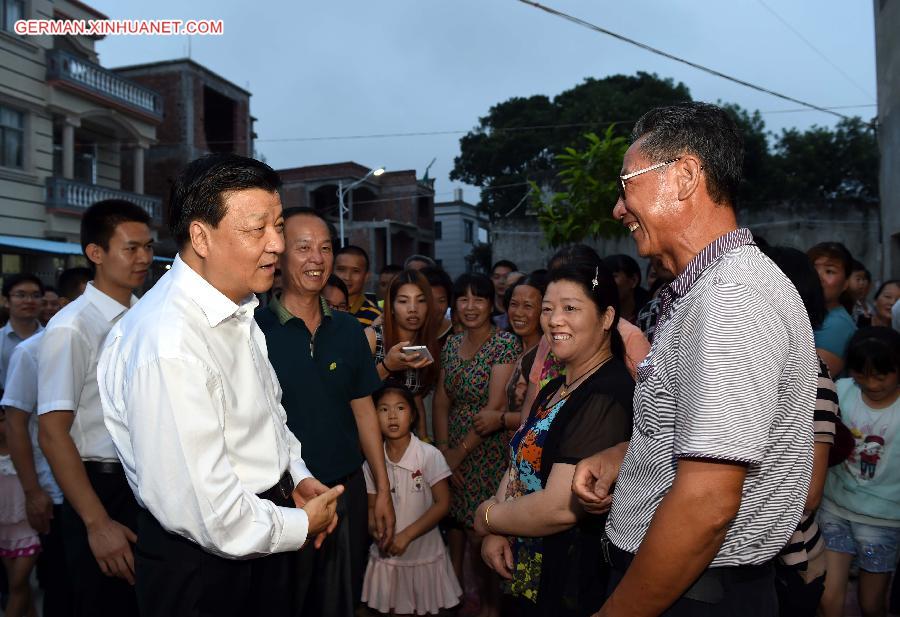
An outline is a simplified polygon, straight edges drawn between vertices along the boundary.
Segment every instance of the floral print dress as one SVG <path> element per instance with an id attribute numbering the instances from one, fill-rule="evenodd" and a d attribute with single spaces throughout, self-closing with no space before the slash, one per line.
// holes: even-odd
<path id="1" fill-rule="evenodd" d="M 451 447 L 457 447 L 472 427 L 474 416 L 487 405 L 492 367 L 498 364 L 514 364 L 520 352 L 520 343 L 515 335 L 494 329 L 491 335 L 471 359 L 462 359 L 459 353 L 464 334 L 450 335 L 442 353 L 442 366 L 445 372 L 444 386 L 451 403 L 449 414 L 449 439 Z M 451 495 L 450 516 L 459 523 L 470 528 L 474 525 L 474 513 L 480 503 L 494 495 L 507 463 L 507 443 L 505 431 L 499 431 L 490 435 L 465 457 L 459 468 L 464 481 L 463 489 L 453 488 Z"/>
<path id="2" fill-rule="evenodd" d="M 543 490 L 540 474 L 544 443 L 552 423 L 568 399 L 563 398 L 550 407 L 543 406 L 534 413 L 529 416 L 513 437 L 509 445 L 510 467 L 510 475 L 505 496 L 507 500 L 515 499 Z M 533 602 L 537 601 L 543 553 L 541 537 L 514 537 L 510 539 L 515 566 L 513 572 L 513 579 L 507 585 L 506 592 L 514 596 L 522 596 Z"/>

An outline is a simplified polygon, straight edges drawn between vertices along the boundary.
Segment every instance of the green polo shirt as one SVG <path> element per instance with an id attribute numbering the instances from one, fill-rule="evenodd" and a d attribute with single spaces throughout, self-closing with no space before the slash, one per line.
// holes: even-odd
<path id="1" fill-rule="evenodd" d="M 322 482 L 330 483 L 359 469 L 364 459 L 360 448 L 357 428 L 350 401 L 370 395 L 381 385 L 370 348 L 362 327 L 352 315 L 331 310 L 321 298 L 322 322 L 315 333 L 310 333 L 303 320 L 293 315 L 274 297 L 267 307 L 257 309 L 255 318 L 266 339 L 269 359 L 275 370 L 283 392 L 282 403 L 286 411 L 288 427 L 302 443 L 302 456 L 313 475 Z"/>

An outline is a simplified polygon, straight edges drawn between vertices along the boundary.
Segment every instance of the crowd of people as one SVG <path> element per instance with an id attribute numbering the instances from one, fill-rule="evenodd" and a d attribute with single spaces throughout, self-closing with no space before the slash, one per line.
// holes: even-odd
<path id="1" fill-rule="evenodd" d="M 175 180 L 170 200 L 169 230 L 180 249 L 169 271 L 148 290 L 144 284 L 154 254 L 149 217 L 126 201 L 104 200 L 85 211 L 80 242 L 91 267 L 62 271 L 54 289 L 28 272 L 4 277 L 2 291 L 9 319 L 0 331 L 0 554 L 6 574 L 6 616 L 36 616 L 33 569 L 41 589 L 43 616 L 81 616 L 451 614 L 483 616 L 752 615 L 843 615 L 849 578 L 856 576 L 862 616 L 887 616 L 900 545 L 900 280 L 878 282 L 839 242 L 824 242 L 804 250 L 772 245 L 736 224 L 743 141 L 729 115 L 713 105 L 692 103 L 651 110 L 638 122 L 623 161 L 614 216 L 626 227 L 648 268 L 626 254 L 602 256 L 585 244 L 563 247 L 539 270 L 522 273 L 513 261 L 498 260 L 490 272 L 451 277 L 425 254 L 373 271 L 365 249 L 338 243 L 330 222 L 314 209 L 281 206 L 278 175 L 264 163 L 235 155 L 211 155 L 192 162 Z"/>

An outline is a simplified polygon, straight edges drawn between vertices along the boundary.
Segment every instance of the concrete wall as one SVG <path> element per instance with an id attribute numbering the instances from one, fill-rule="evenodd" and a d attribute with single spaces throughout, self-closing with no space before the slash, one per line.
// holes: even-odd
<path id="1" fill-rule="evenodd" d="M 892 278 L 900 277 L 900 2 L 893 0 L 874 0 L 878 110 L 878 134 L 881 157 L 880 176 L 880 190 L 882 225 L 881 239 L 883 256 L 884 276 Z"/>
<path id="2" fill-rule="evenodd" d="M 881 251 L 879 241 L 879 215 L 877 206 L 852 202 L 827 202 L 812 204 L 779 204 L 760 211 L 739 212 L 739 224 L 747 227 L 773 245 L 786 245 L 805 251 L 816 243 L 827 241 L 838 241 L 845 244 L 853 256 L 867 266 L 875 279 L 881 280 Z M 535 217 L 519 219 L 503 219 L 494 223 L 492 229 L 492 260 L 511 259 L 525 272 L 546 266 L 554 251 L 542 244 L 543 237 Z M 648 261 L 637 256 L 634 243 L 629 237 L 612 240 L 593 240 L 586 243 L 595 247 L 601 256 L 619 253 L 632 255 L 645 269 Z"/>

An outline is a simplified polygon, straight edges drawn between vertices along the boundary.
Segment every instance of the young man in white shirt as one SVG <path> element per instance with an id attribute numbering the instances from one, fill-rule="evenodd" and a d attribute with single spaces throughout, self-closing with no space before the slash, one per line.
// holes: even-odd
<path id="1" fill-rule="evenodd" d="M 291 555 L 313 536 L 319 544 L 336 525 L 335 504 L 344 487 L 328 488 L 311 476 L 302 458 L 300 444 L 287 427 L 279 383 L 268 360 L 265 339 L 254 320 L 257 296 L 271 288 L 279 255 L 285 250 L 279 176 L 267 165 L 243 156 L 210 155 L 192 162 L 175 181 L 170 200 L 170 230 L 180 249 L 171 269 L 109 334 L 97 371 L 105 419 L 140 507 L 136 553 L 137 594 L 141 617 L 185 615 L 288 615 L 292 592 Z"/>
<path id="2" fill-rule="evenodd" d="M 0 330 L 0 393 L 4 390 L 8 364 L 14 349 L 23 341 L 43 329 L 38 319 L 42 305 L 44 286 L 38 277 L 32 274 L 16 274 L 5 278 L 2 289 L 2 293 L 9 306 L 9 321 Z"/>
<path id="3" fill-rule="evenodd" d="M 40 534 L 41 550 L 37 562 L 37 572 L 43 594 L 43 617 L 69 617 L 71 604 L 69 578 L 66 572 L 61 526 L 63 494 L 53 475 L 48 462 L 37 442 L 38 355 L 43 334 L 39 332 L 15 348 L 7 369 L 6 386 L 0 405 L 6 410 L 7 424 L 7 438 L 11 459 L 25 494 L 28 523 Z M 89 269 L 80 267 L 66 270 L 59 277 L 59 305 L 63 307 L 81 295 L 92 274 Z"/>
<path id="4" fill-rule="evenodd" d="M 95 616 L 136 614 L 132 544 L 135 540 L 137 507 L 111 440 L 104 424 L 96 377 L 97 361 L 104 339 L 115 322 L 138 300 L 132 292 L 143 285 L 152 260 L 153 246 L 148 214 L 136 204 L 120 200 L 107 200 L 94 204 L 84 213 L 81 224 L 81 241 L 84 253 L 95 269 L 94 281 L 88 284 L 83 295 L 60 311 L 46 327 L 38 356 L 38 390 L 39 442 L 50 463 L 54 475 L 65 496 L 61 514 L 66 561 L 73 592 L 73 608 L 76 615 Z"/>

